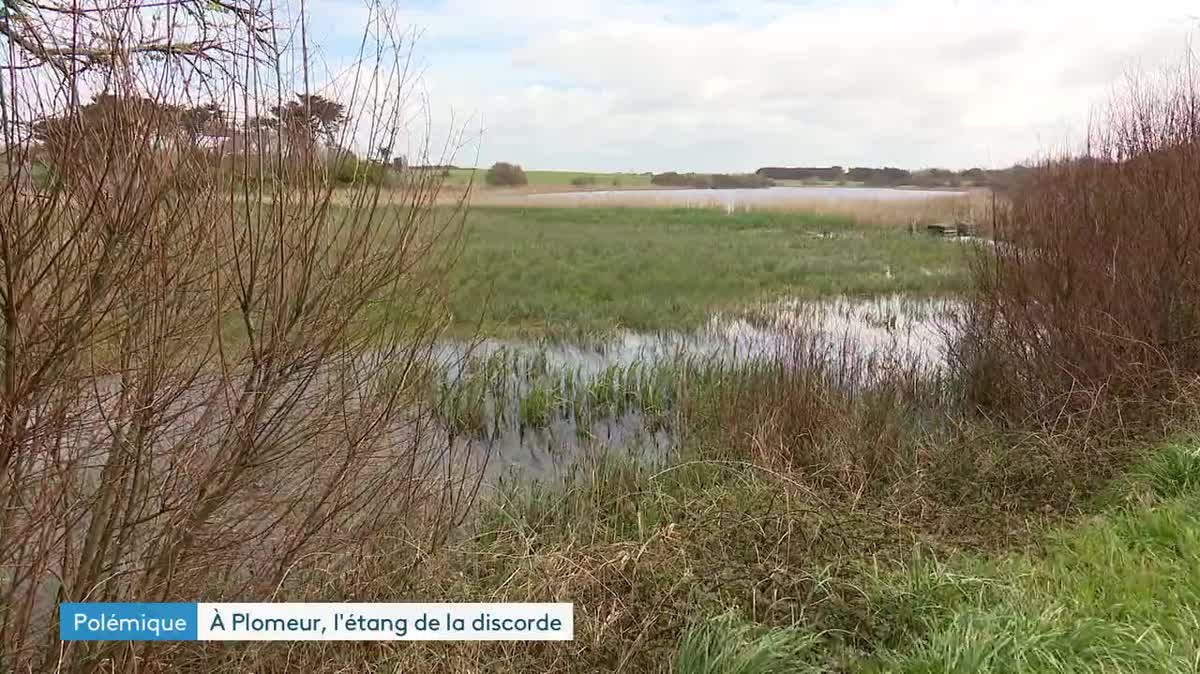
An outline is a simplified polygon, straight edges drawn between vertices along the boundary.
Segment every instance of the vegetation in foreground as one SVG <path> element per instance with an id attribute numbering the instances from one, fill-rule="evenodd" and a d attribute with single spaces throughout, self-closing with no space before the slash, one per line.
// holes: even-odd
<path id="1" fill-rule="evenodd" d="M 451 310 L 461 329 L 473 329 L 482 319 L 484 333 L 567 334 L 623 328 L 649 330 L 698 326 L 714 312 L 774 298 L 895 293 L 948 293 L 965 287 L 966 246 L 899 227 L 859 226 L 849 217 L 799 213 L 727 212 L 715 209 L 509 208 L 475 208 L 468 216 L 463 254 L 453 282 Z"/>
<path id="2" fill-rule="evenodd" d="M 968 557 L 946 563 L 927 558 L 914 559 L 909 568 L 877 578 L 872 595 L 881 619 L 890 623 L 893 632 L 862 660 L 864 671 L 913 672 L 1193 672 L 1200 661 L 1197 614 L 1200 609 L 1200 442 L 1187 438 L 1152 453 L 1146 467 L 1122 495 L 1128 502 L 1111 508 L 1069 530 L 1051 535 L 1045 545 L 994 560 Z"/>
<path id="3" fill-rule="evenodd" d="M 577 638 L 570 644 L 249 645 L 236 651 L 210 647 L 197 662 L 206 667 L 251 666 L 258 671 L 282 671 L 283 658 L 314 671 L 476 671 L 785 672 L 866 671 L 943 672 L 1032 672 L 1056 671 L 1189 672 L 1200 652 L 1195 616 L 1200 607 L 1200 456 L 1191 438 L 1143 453 L 1143 466 L 1089 505 L 1096 512 L 1081 523 L 1035 532 L 1057 518 L 1026 512 L 1027 532 L 1020 549 L 990 557 L 946 549 L 936 527 L 885 517 L 879 502 L 846 506 L 825 502 L 793 477 L 740 461 L 692 460 L 661 467 L 610 457 L 585 466 L 562 486 L 504 491 L 486 498 L 475 535 L 423 559 L 409 547 L 388 548 L 348 569 L 321 568 L 317 577 L 297 577 L 284 595 L 296 600 L 336 599 L 349 593 L 362 601 L 454 597 L 482 601 L 575 601 Z"/>

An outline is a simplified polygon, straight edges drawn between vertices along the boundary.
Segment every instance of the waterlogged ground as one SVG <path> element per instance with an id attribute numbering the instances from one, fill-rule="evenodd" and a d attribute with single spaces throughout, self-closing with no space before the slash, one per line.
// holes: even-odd
<path id="1" fill-rule="evenodd" d="M 606 332 L 617 326 L 644 333 L 702 329 L 715 314 L 741 308 L 752 299 L 787 297 L 819 299 L 900 294 L 946 295 L 963 290 L 969 261 L 976 250 L 959 240 L 912 232 L 900 215 L 888 225 L 861 225 L 848 215 L 774 211 L 726 213 L 718 209 L 626 208 L 473 208 L 467 220 L 462 258 L 451 280 L 450 307 L 460 333 L 524 338 Z"/>
<path id="2" fill-rule="evenodd" d="M 964 196 L 964 191 L 854 187 L 802 187 L 778 186 L 769 188 L 677 189 L 653 189 L 639 190 L 634 196 L 622 190 L 563 192 L 512 197 L 515 201 L 528 200 L 560 205 L 612 205 L 631 198 L 673 206 L 694 206 L 717 204 L 730 208 L 765 205 L 799 199 L 890 201 L 911 201 Z"/>
<path id="3" fill-rule="evenodd" d="M 716 315 L 700 328 L 692 331 L 621 332 L 584 341 L 533 341 L 489 339 L 474 343 L 451 342 L 441 345 L 434 393 L 439 422 L 454 443 L 488 459 L 487 472 L 495 477 L 516 472 L 532 478 L 553 477 L 589 452 L 623 451 L 660 459 L 674 449 L 679 433 L 679 400 L 686 387 L 719 386 L 721 378 L 749 368 L 765 366 L 801 367 L 813 359 L 856 364 L 842 369 L 864 380 L 892 365 L 941 368 L 957 300 L 892 295 L 875 298 L 777 302 L 733 315 Z"/>

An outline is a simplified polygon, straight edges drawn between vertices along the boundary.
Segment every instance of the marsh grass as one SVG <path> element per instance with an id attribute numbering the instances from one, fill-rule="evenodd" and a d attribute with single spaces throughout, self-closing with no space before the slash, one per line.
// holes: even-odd
<path id="1" fill-rule="evenodd" d="M 866 296 L 892 293 L 945 294 L 964 288 L 967 246 L 903 228 L 856 224 L 849 216 L 770 212 L 728 213 L 711 209 L 528 208 L 476 208 L 468 216 L 465 245 L 449 301 L 459 329 L 502 335 L 569 336 L 622 329 L 651 331 L 699 326 L 713 313 L 781 297 L 817 298 L 844 295 Z"/>
<path id="2" fill-rule="evenodd" d="M 322 591 L 300 577 L 281 588 L 280 597 L 297 601 L 318 596 L 354 596 L 359 602 L 382 596 L 392 601 L 451 596 L 461 601 L 574 601 L 576 640 L 567 643 L 319 644 L 253 644 L 224 656 L 256 671 L 282 671 L 282 662 L 311 671 L 386 670 L 583 672 L 588 671 L 666 672 L 676 664 L 706 661 L 718 668 L 740 661 L 779 663 L 784 654 L 797 655 L 806 637 L 788 637 L 766 646 L 743 643 L 768 632 L 757 627 L 710 637 L 694 632 L 691 642 L 697 648 L 701 639 L 733 639 L 706 654 L 694 651 L 683 660 L 676 654 L 682 634 L 706 615 L 720 615 L 735 607 L 746 607 L 745 620 L 775 626 L 813 625 L 850 593 L 842 567 L 854 545 L 889 537 L 883 525 L 864 524 L 849 531 L 851 517 L 835 518 L 815 507 L 786 481 L 744 465 L 703 462 L 657 467 L 613 454 L 582 463 L 561 485 L 514 485 L 484 500 L 473 536 L 420 558 L 401 544 L 324 576 Z M 209 653 L 200 663 L 221 665 L 220 646 L 196 645 Z M 805 655 L 815 662 L 822 655 L 814 649 Z"/>
<path id="3" fill-rule="evenodd" d="M 894 198 L 872 198 L 866 193 L 859 197 L 849 190 L 844 198 L 799 195 L 760 200 L 729 206 L 718 195 L 706 194 L 704 190 L 687 191 L 689 202 L 681 207 L 678 196 L 635 190 L 622 190 L 581 199 L 569 194 L 544 193 L 509 196 L 504 199 L 477 197 L 474 203 L 481 206 L 502 206 L 524 208 L 649 208 L 715 210 L 738 213 L 775 212 L 847 218 L 858 225 L 898 227 L 921 226 L 930 224 L 964 222 L 986 229 L 990 226 L 993 198 L 988 190 L 973 190 L 926 197 Z"/>
<path id="4" fill-rule="evenodd" d="M 438 550 L 415 550 L 399 539 L 348 565 L 323 564 L 319 584 L 300 573 L 282 586 L 278 599 L 299 601 L 351 596 L 359 600 L 419 600 L 450 596 L 462 601 L 570 601 L 576 603 L 574 643 L 318 644 L 250 644 L 236 651 L 203 644 L 207 668 L 228 661 L 256 671 L 283 671 L 282 662 L 316 672 L 353 670 L 723 672 L 912 671 L 1182 671 L 1195 653 L 1194 612 L 1200 605 L 1197 493 L 1140 500 L 1105 510 L 1081 526 L 1051 535 L 1027 534 L 1018 551 L 986 560 L 936 526 L 922 527 L 900 517 L 912 493 L 895 493 L 890 506 L 846 499 L 797 474 L 772 470 L 744 460 L 707 458 L 693 453 L 658 466 L 612 453 L 583 461 L 560 483 L 509 484 L 485 498 L 470 535 Z M 1009 523 L 1028 526 L 1040 509 L 1032 508 Z M 1163 477 L 1179 488 L 1187 482 Z"/>
<path id="5" fill-rule="evenodd" d="M 639 414 L 649 431 L 659 430 L 667 425 L 678 389 L 679 373 L 683 367 L 698 368 L 700 359 L 679 357 L 662 360 L 635 360 L 625 364 L 613 364 L 594 370 L 580 363 L 551 365 L 546 350 L 503 347 L 485 354 L 468 355 L 434 368 L 429 387 L 435 409 L 451 434 L 494 440 L 498 434 L 514 428 L 521 431 L 546 429 L 555 418 L 568 421 L 584 434 L 589 433 L 593 423 L 602 419 L 614 420 L 632 413 Z"/>

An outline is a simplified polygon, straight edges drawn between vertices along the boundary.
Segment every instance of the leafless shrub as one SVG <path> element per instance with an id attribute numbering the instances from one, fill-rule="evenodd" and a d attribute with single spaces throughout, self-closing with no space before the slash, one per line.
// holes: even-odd
<path id="1" fill-rule="evenodd" d="M 1092 130 L 1082 153 L 1044 160 L 1013 194 L 1011 204 L 995 213 L 996 247 L 974 260 L 976 287 L 962 325 L 965 335 L 957 354 L 972 404 L 992 414 L 1051 423 L 1136 424 L 1169 418 L 1200 368 L 1200 161 L 1200 116 L 1196 80 L 1190 63 L 1155 83 L 1135 80 Z"/>
<path id="2" fill-rule="evenodd" d="M 0 669 L 46 671 L 58 663 L 77 668 L 152 668 L 160 652 L 147 644 L 58 643 L 54 616 L 58 601 L 268 600 L 282 580 L 317 555 L 324 568 L 369 552 L 377 531 L 406 532 L 415 550 L 434 546 L 458 520 L 474 493 L 467 457 L 454 457 L 430 432 L 419 394 L 424 364 L 444 324 L 443 279 L 458 250 L 461 207 L 434 207 L 441 179 L 411 171 L 398 191 L 359 182 L 336 199 L 323 156 L 336 156 L 364 138 L 366 148 L 406 141 L 414 110 L 407 50 L 387 14 L 372 6 L 371 36 L 354 80 L 337 92 L 349 119 L 298 139 L 304 129 L 259 123 L 269 109 L 311 103 L 306 32 L 286 35 L 269 9 L 256 4 L 173 1 L 158 3 L 6 3 L 1 32 L 9 39 L 0 104 L 8 171 L 0 190 L 0 597 Z M 201 131 L 181 123 L 179 112 L 216 105 L 221 111 L 223 134 L 200 144 Z M 40 181 L 20 177 L 36 161 L 50 168 Z"/>

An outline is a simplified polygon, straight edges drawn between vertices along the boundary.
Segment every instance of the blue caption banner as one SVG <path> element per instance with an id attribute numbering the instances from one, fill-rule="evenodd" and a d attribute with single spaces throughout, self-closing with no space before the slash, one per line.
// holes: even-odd
<path id="1" fill-rule="evenodd" d="M 62 603 L 60 607 L 60 640 L 65 641 L 195 641 L 198 637 L 198 603 Z"/>
<path id="2" fill-rule="evenodd" d="M 67 641 L 267 641 L 271 640 L 384 641 L 440 640 L 451 641 L 568 641 L 574 639 L 572 603 L 281 603 L 65 603 L 60 605 L 60 640 Z"/>

